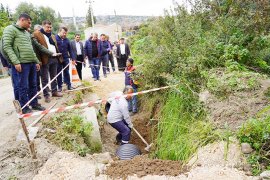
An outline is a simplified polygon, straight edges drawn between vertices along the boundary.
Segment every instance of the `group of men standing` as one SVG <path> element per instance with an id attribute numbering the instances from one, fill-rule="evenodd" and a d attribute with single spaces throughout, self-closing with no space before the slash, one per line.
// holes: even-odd
<path id="1" fill-rule="evenodd" d="M 42 22 L 42 26 L 35 27 L 34 32 L 30 35 L 31 18 L 28 14 L 22 13 L 15 24 L 7 26 L 4 30 L 2 38 L 2 49 L 3 51 L 0 58 L 4 66 L 8 67 L 12 78 L 12 83 L 14 91 L 14 98 L 19 101 L 21 106 L 23 107 L 22 112 L 25 113 L 29 113 L 33 110 L 45 110 L 45 108 L 38 103 L 38 98 L 37 91 L 40 90 L 40 77 L 41 79 L 42 87 L 46 87 L 43 91 L 45 102 L 49 103 L 51 101 L 51 97 L 63 97 L 62 90 L 63 81 L 67 86 L 68 91 L 73 89 L 70 78 L 69 70 L 70 58 L 75 65 L 80 79 L 82 79 L 82 68 L 85 63 L 86 59 L 88 59 L 94 80 L 100 80 L 99 70 L 102 65 L 103 75 L 105 79 L 109 70 L 109 63 L 110 61 L 114 72 L 115 70 L 113 55 L 113 46 L 116 45 L 116 50 L 115 54 L 117 59 L 118 67 L 119 71 L 124 71 L 128 57 L 130 56 L 130 51 L 128 45 L 124 43 L 124 39 L 122 37 L 119 42 L 113 44 L 109 41 L 109 37 L 102 33 L 99 40 L 97 33 L 93 33 L 89 39 L 83 44 L 80 39 L 80 34 L 75 34 L 74 40 L 70 41 L 67 37 L 68 28 L 64 27 L 60 27 L 57 35 L 52 35 L 52 24 L 49 20 L 45 20 Z M 49 80 L 51 80 L 50 90 L 48 86 Z"/>
<path id="2" fill-rule="evenodd" d="M 115 68 L 113 54 L 115 54 L 116 58 L 117 58 L 118 70 L 120 71 L 124 71 L 128 57 L 130 56 L 130 50 L 128 45 L 124 43 L 124 38 L 121 38 L 119 42 L 115 42 L 113 45 L 109 40 L 109 38 L 107 35 L 103 34 L 100 35 L 100 39 L 98 39 L 98 34 L 96 33 L 92 33 L 90 37 L 85 43 L 85 55 L 88 59 L 94 80 L 94 81 L 99 80 L 100 80 L 100 76 L 99 71 L 101 66 L 102 67 L 103 75 L 105 79 L 107 76 L 107 72 L 110 72 L 109 65 L 111 62 L 112 70 L 115 71 Z M 116 52 L 114 53 L 114 49 L 116 49 Z M 116 48 L 113 47 L 116 46 Z"/>
<path id="3" fill-rule="evenodd" d="M 46 88 L 42 91 L 46 102 L 51 102 L 51 96 L 56 97 L 63 97 L 62 90 L 63 78 L 61 73 L 56 79 L 57 74 L 61 72 L 64 67 L 64 82 L 66 83 L 69 90 L 73 89 L 70 81 L 69 68 L 70 58 L 75 61 L 75 56 L 71 48 L 70 42 L 66 37 L 68 31 L 66 27 L 60 27 L 59 31 L 57 35 L 52 35 L 52 23 L 48 20 L 44 20 L 41 27 L 36 29 L 31 36 L 29 29 L 31 26 L 31 18 L 28 14 L 24 13 L 19 16 L 19 17 L 16 23 L 8 26 L 4 29 L 2 40 L 2 49 L 3 51 L 1 61 L 6 60 L 6 66 L 10 68 L 15 99 L 19 101 L 21 106 L 23 107 L 22 112 L 25 113 L 29 113 L 33 110 L 45 110 L 45 108 L 38 103 L 37 89 L 38 89 L 40 79 L 38 77 L 39 73 L 41 77 L 42 86 Z M 51 95 L 48 85 L 50 77 L 51 82 Z M 29 104 L 32 108 L 32 109 L 27 105 Z"/>

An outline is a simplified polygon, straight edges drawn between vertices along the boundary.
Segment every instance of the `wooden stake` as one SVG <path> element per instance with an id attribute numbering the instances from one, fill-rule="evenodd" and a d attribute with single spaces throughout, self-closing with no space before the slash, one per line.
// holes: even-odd
<path id="1" fill-rule="evenodd" d="M 35 142 L 31 141 L 30 142 L 29 133 L 26 126 L 24 119 L 19 117 L 20 122 L 22 126 L 22 128 L 26 137 L 27 141 L 29 145 L 30 152 L 32 157 L 32 159 L 37 159 L 36 154 L 34 143 Z M 15 100 L 14 99 L 13 103 L 16 110 L 17 114 L 22 114 L 22 111 L 19 101 Z"/>

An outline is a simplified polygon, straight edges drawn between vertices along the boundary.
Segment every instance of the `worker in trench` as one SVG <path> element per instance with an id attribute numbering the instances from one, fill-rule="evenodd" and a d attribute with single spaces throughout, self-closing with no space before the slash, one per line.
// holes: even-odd
<path id="1" fill-rule="evenodd" d="M 114 92 L 109 95 L 109 99 L 105 106 L 105 108 L 108 113 L 107 118 L 108 123 L 119 132 L 116 137 L 117 141 L 121 143 L 121 145 L 129 143 L 131 132 L 132 127 L 133 129 L 133 124 L 132 124 L 128 109 L 128 100 L 132 98 L 132 96 L 122 97 L 123 94 L 129 94 L 133 93 L 133 89 L 132 86 L 126 86 L 123 92 L 120 91 Z"/>

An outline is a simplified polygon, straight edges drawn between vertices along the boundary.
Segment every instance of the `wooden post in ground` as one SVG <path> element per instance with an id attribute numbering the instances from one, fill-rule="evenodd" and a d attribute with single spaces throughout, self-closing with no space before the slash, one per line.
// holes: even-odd
<path id="1" fill-rule="evenodd" d="M 19 117 L 20 122 L 22 126 L 23 131 L 26 137 L 27 141 L 29 145 L 30 152 L 32 157 L 32 159 L 37 159 L 36 154 L 34 143 L 34 142 L 30 140 L 29 135 L 29 133 L 26 126 L 25 122 L 23 118 Z M 15 100 L 14 99 L 13 103 L 15 107 L 17 114 L 22 114 L 22 111 L 19 101 Z"/>

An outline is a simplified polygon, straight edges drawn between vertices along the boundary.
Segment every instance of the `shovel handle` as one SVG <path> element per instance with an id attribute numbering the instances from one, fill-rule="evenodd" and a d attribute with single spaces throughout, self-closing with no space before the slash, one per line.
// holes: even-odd
<path id="1" fill-rule="evenodd" d="M 149 145 L 146 141 L 134 127 L 133 128 L 133 129 L 135 132 L 148 147 Z"/>

